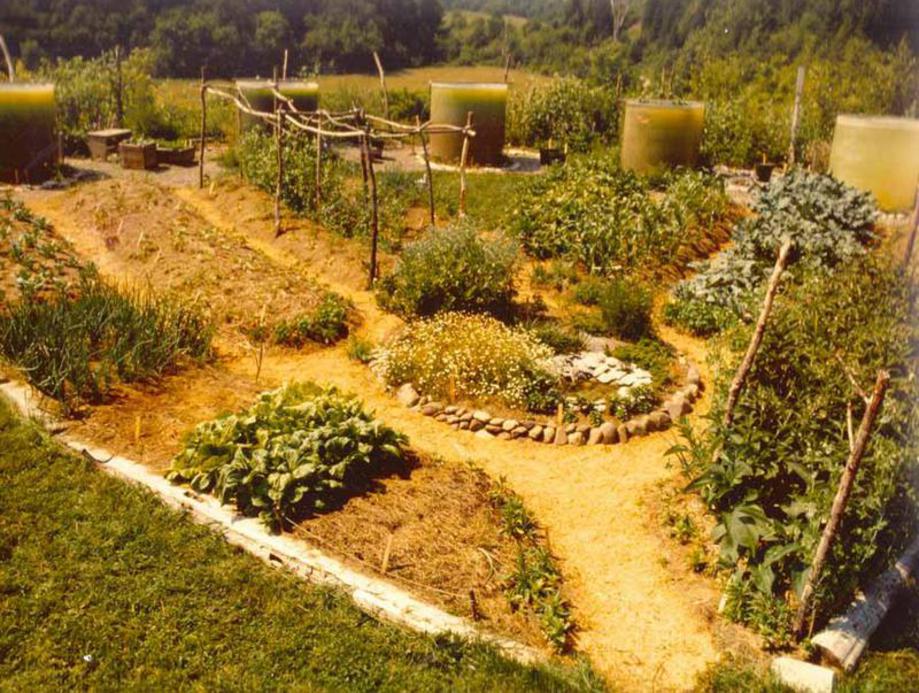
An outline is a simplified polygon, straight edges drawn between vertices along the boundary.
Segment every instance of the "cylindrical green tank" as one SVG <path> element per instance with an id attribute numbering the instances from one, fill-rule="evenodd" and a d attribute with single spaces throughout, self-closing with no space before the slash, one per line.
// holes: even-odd
<path id="1" fill-rule="evenodd" d="M 446 125 L 465 126 L 468 112 L 472 112 L 475 137 L 470 139 L 467 163 L 474 165 L 500 165 L 503 161 L 503 153 L 508 85 L 503 83 L 431 83 L 431 122 L 435 125 Z M 459 133 L 431 134 L 431 156 L 438 160 L 451 163 L 460 163 L 464 137 Z"/>
<path id="2" fill-rule="evenodd" d="M 278 91 L 283 95 L 292 101 L 297 110 L 305 112 L 309 112 L 318 110 L 319 104 L 319 84 L 315 82 L 288 80 L 279 82 Z"/>
<path id="3" fill-rule="evenodd" d="M 704 104 L 700 102 L 683 102 L 660 100 L 627 100 L 625 108 L 621 148 L 621 164 L 624 169 L 642 173 L 651 173 L 677 166 L 694 167 L 698 162 L 704 122 Z"/>
<path id="4" fill-rule="evenodd" d="M 236 80 L 236 89 L 253 110 L 269 113 L 273 113 L 275 98 L 273 92 L 273 82 L 266 80 Z M 254 126 L 263 122 L 259 118 L 243 113 L 241 117 L 241 123 L 243 130 L 247 130 Z"/>
<path id="5" fill-rule="evenodd" d="M 35 182 L 47 178 L 52 169 L 51 164 L 56 154 L 55 120 L 56 114 L 54 84 L 30 84 L 6 83 L 0 85 L 0 180 L 8 182 Z"/>
<path id="6" fill-rule="evenodd" d="M 858 189 L 870 192 L 874 195 L 880 208 L 885 211 L 908 211 L 914 203 L 919 173 L 919 120 L 899 117 L 839 115 L 836 122 L 830 158 L 830 172 L 841 181 Z"/>

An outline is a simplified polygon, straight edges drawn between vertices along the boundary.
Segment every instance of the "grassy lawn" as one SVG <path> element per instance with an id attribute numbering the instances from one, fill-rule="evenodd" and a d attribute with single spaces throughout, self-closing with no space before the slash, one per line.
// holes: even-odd
<path id="1" fill-rule="evenodd" d="M 166 507 L 149 494 L 105 475 L 85 460 L 63 451 L 36 427 L 15 417 L 6 403 L 0 400 L 0 677 L 6 690 L 61 688 L 144 688 L 397 690 L 569 690 L 601 687 L 588 668 L 528 668 L 505 661 L 489 648 L 427 638 L 370 620 L 334 591 L 315 588 L 268 567 Z"/>

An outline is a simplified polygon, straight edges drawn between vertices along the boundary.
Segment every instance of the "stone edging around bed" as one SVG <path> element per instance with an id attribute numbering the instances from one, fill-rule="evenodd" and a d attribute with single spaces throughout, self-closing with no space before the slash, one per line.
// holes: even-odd
<path id="1" fill-rule="evenodd" d="M 343 561 L 291 536 L 270 534 L 256 518 L 243 517 L 211 496 L 196 493 L 185 487 L 174 485 L 141 464 L 86 443 L 64 433 L 65 426 L 42 411 L 33 390 L 24 383 L 0 380 L 0 398 L 5 397 L 24 416 L 35 420 L 51 433 L 56 433 L 61 443 L 94 461 L 101 470 L 124 481 L 136 484 L 154 494 L 165 504 L 188 513 L 190 519 L 217 532 L 230 543 L 243 549 L 272 566 L 286 568 L 302 579 L 314 584 L 330 585 L 344 591 L 358 608 L 372 617 L 394 623 L 418 632 L 432 635 L 450 633 L 470 641 L 486 643 L 496 648 L 507 658 L 526 664 L 537 664 L 547 659 L 542 652 L 511 639 L 481 630 L 466 618 L 454 615 L 422 601 L 388 581 L 364 574 L 347 566 Z"/>
<path id="2" fill-rule="evenodd" d="M 406 407 L 458 430 L 470 431 L 479 438 L 528 441 L 543 444 L 566 445 L 612 445 L 657 431 L 663 431 L 692 411 L 692 404 L 700 397 L 704 387 L 699 370 L 692 364 L 682 358 L 685 371 L 684 386 L 672 394 L 653 412 L 630 419 L 626 422 L 606 421 L 599 426 L 568 424 L 559 429 L 553 421 L 521 420 L 497 417 L 482 409 L 474 410 L 442 403 L 419 395 L 411 383 L 406 383 L 396 389 L 396 399 Z"/>

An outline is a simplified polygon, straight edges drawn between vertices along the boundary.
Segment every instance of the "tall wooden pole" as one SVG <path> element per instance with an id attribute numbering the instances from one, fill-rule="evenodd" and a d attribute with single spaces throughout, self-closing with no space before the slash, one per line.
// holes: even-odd
<path id="1" fill-rule="evenodd" d="M 762 341 L 765 329 L 773 304 L 780 279 L 787 265 L 788 259 L 793 242 L 788 238 L 782 245 L 772 274 L 768 283 L 766 294 L 761 312 L 754 331 L 752 339 L 742 362 L 736 373 L 729 390 L 723 421 L 724 429 L 730 428 L 733 421 L 734 410 L 746 380 Z"/>
<path id="2" fill-rule="evenodd" d="M 805 75 L 805 68 L 803 65 L 798 67 L 795 92 L 795 99 L 793 108 L 791 124 L 790 141 L 788 153 L 788 165 L 792 167 L 795 163 L 795 147 L 800 117 L 801 102 L 803 94 Z"/>
<path id="3" fill-rule="evenodd" d="M 289 54 L 288 49 L 284 49 L 283 57 L 282 80 L 286 80 L 288 71 L 288 60 Z"/>
<path id="4" fill-rule="evenodd" d="M 275 199 L 275 237 L 280 236 L 281 232 L 281 200 L 283 188 L 284 170 L 283 142 L 284 126 L 284 109 L 283 104 L 279 104 L 275 114 L 276 122 L 275 130 L 277 157 L 277 169 Z"/>
<path id="5" fill-rule="evenodd" d="M 801 638 L 815 588 L 841 522 L 859 467 L 870 437 L 872 428 L 884 399 L 890 377 L 888 372 L 882 370 L 878 373 L 874 389 L 861 422 L 857 435 L 841 477 L 831 509 L 829 520 L 822 533 L 800 601 L 794 623 L 795 634 Z"/>
<path id="6" fill-rule="evenodd" d="M 467 188 L 466 183 L 466 168 L 469 150 L 469 132 L 472 126 L 473 118 L 473 114 L 470 110 L 467 114 L 466 125 L 464 131 L 464 136 L 461 154 L 460 171 L 460 191 L 458 216 L 461 218 L 465 217 Z"/>
<path id="7" fill-rule="evenodd" d="M 421 124 L 420 117 L 416 115 L 416 126 L 419 132 L 426 170 L 428 189 L 430 221 L 432 230 L 436 225 L 435 217 L 435 201 L 434 194 L 433 173 L 431 167 L 426 134 Z"/>
<path id="8" fill-rule="evenodd" d="M 511 55 L 509 51 L 505 56 L 504 76 L 504 80 L 503 78 L 504 83 L 508 83 L 511 63 Z"/>
<path id="9" fill-rule="evenodd" d="M 370 146 L 369 128 L 367 128 L 366 133 L 361 139 L 362 147 L 366 157 L 371 196 L 372 210 L 372 222 L 371 251 L 368 288 L 372 289 L 376 278 L 377 270 L 377 252 L 379 229 L 378 204 L 378 197 L 375 172 Z"/>
<path id="10" fill-rule="evenodd" d="M 317 213 L 320 210 L 322 201 L 322 183 L 321 179 L 322 169 L 322 122 L 321 117 L 317 119 L 317 128 L 315 144 L 316 148 L 315 181 L 315 205 Z"/>
<path id="11" fill-rule="evenodd" d="M 205 68 L 201 67 L 201 72 L 200 96 L 201 104 L 201 120 L 200 141 L 199 164 L 199 189 L 203 189 L 204 185 L 204 175 L 207 119 L 207 86 L 205 80 Z"/>
<path id="12" fill-rule="evenodd" d="M 379 56 L 377 52 L 373 50 L 373 58 L 379 75 L 383 100 L 384 112 L 385 117 L 388 121 L 390 117 L 388 94 L 385 77 L 385 72 Z"/>

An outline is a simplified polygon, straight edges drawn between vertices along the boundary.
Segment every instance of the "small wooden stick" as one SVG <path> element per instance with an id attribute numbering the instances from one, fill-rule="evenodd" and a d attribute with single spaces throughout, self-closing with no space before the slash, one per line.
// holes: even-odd
<path id="1" fill-rule="evenodd" d="M 742 362 L 735 375 L 730 387 L 723 420 L 724 429 L 730 428 L 733 421 L 734 410 L 749 372 L 752 367 L 756 354 L 761 344 L 766 326 L 780 279 L 786 267 L 793 242 L 788 238 L 781 247 L 777 261 L 769 281 L 761 313 L 757 322 L 752 339 Z"/>
<path id="2" fill-rule="evenodd" d="M 890 378 L 889 373 L 883 370 L 878 373 L 872 396 L 864 414 L 852 449 L 840 479 L 838 488 L 832 504 L 829 520 L 822 533 L 801 597 L 794 623 L 794 631 L 798 638 L 802 636 L 815 587 L 819 580 L 821 571 L 828 555 L 842 519 L 861 461 L 870 437 L 872 428 L 884 399 Z"/>
<path id="3" fill-rule="evenodd" d="M 481 614 L 479 610 L 475 593 L 473 589 L 469 590 L 470 607 L 471 617 L 473 621 L 479 621 L 481 618 Z"/>
<path id="4" fill-rule="evenodd" d="M 205 68 L 201 67 L 201 74 L 200 96 L 201 104 L 201 118 L 199 168 L 199 189 L 203 189 L 204 185 L 204 175 L 205 157 L 206 135 L 207 109 L 207 85 L 205 81 Z"/>
<path id="5" fill-rule="evenodd" d="M 281 222 L 281 198 L 283 189 L 284 167 L 283 144 L 284 114 L 284 108 L 283 104 L 279 104 L 275 114 L 276 118 L 275 134 L 276 138 L 277 160 L 277 170 L 275 200 L 275 236 L 279 237 L 282 231 Z"/>
<path id="6" fill-rule="evenodd" d="M 466 168 L 469 149 L 469 130 L 472 128 L 473 114 L 470 110 L 467 114 L 466 126 L 464 132 L 464 136 L 461 155 L 460 170 L 460 191 L 458 216 L 461 218 L 465 217 L 466 199 Z"/>
<path id="7" fill-rule="evenodd" d="M 426 171 L 429 199 L 430 224 L 432 229 L 435 227 L 435 204 L 433 178 L 433 174 L 430 162 L 427 140 L 427 138 L 421 124 L 420 117 L 416 116 L 416 123 L 421 141 Z"/>
<path id="8" fill-rule="evenodd" d="M 919 231 L 919 186 L 917 186 L 913 213 L 912 218 L 911 229 L 908 238 L 903 265 L 905 269 L 909 268 L 917 234 Z"/>
<path id="9" fill-rule="evenodd" d="M 839 352 L 833 355 L 840 365 L 844 373 L 847 377 L 855 390 L 864 401 L 867 404 L 870 399 L 869 395 L 862 388 L 852 372 L 848 367 Z"/>
<path id="10" fill-rule="evenodd" d="M 384 113 L 385 117 L 388 121 L 390 117 L 388 97 L 388 94 L 385 77 L 385 72 L 378 54 L 377 51 L 373 51 L 373 57 L 379 75 L 383 99 Z"/>
<path id="11" fill-rule="evenodd" d="M 284 49 L 283 58 L 282 79 L 285 80 L 287 79 L 288 67 L 288 61 L 289 53 L 287 48 Z"/>
<path id="12" fill-rule="evenodd" d="M 321 183 L 322 161 L 322 140 L 321 123 L 320 121 L 316 134 L 316 155 L 315 178 L 315 204 L 317 212 L 321 209 L 322 196 Z"/>
<path id="13" fill-rule="evenodd" d="M 388 570 L 394 536 L 394 533 L 389 533 L 384 548 L 382 559 L 380 572 L 385 575 Z"/>
<path id="14" fill-rule="evenodd" d="M 506 55 L 504 71 L 504 78 L 503 80 L 505 84 L 508 83 L 511 63 L 511 55 L 509 51 Z"/>

